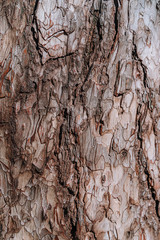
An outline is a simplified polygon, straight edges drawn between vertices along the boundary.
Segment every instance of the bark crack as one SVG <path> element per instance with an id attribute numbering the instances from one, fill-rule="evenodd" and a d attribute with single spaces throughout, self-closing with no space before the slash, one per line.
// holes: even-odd
<path id="1" fill-rule="evenodd" d="M 148 107 L 150 104 L 149 100 L 150 98 L 149 93 L 147 93 L 148 97 L 148 100 L 145 104 L 145 108 L 142 114 L 141 112 L 138 121 L 138 130 L 137 137 L 140 143 L 140 148 L 138 153 L 138 157 L 144 169 L 144 172 L 147 177 L 147 181 L 148 189 L 150 190 L 153 201 L 154 199 L 155 205 L 155 209 L 159 222 L 160 220 L 160 215 L 158 210 L 159 208 L 159 202 L 156 198 L 156 192 L 153 186 L 153 180 L 149 172 L 148 167 L 147 161 L 145 159 L 145 163 L 142 161 L 143 157 L 143 146 L 142 131 L 142 127 L 145 121 L 145 120 L 147 113 L 148 108 L 150 112 L 150 108 Z M 133 59 L 138 62 L 139 62 L 141 67 L 142 67 L 143 73 L 143 82 L 145 89 L 148 90 L 147 77 L 147 67 L 143 64 L 141 59 L 139 57 L 137 51 L 137 47 L 135 43 L 135 34 L 133 31 L 133 44 L 134 48 L 132 52 Z M 137 115 L 139 114 L 137 111 Z M 140 104 L 139 107 L 141 108 Z M 147 92 L 149 91 L 145 91 Z"/>
<path id="2" fill-rule="evenodd" d="M 115 45 L 116 41 L 118 37 L 118 31 L 119 25 L 118 16 L 118 12 L 119 4 L 120 4 L 118 0 L 114 0 L 115 9 L 114 22 L 115 30 L 115 34 L 113 40 L 113 42 L 111 46 L 111 50 L 108 55 L 108 60 L 110 56 L 110 55 L 112 52 Z"/>
<path id="3" fill-rule="evenodd" d="M 118 0 L 114 0 L 115 8 L 115 18 L 114 16 L 115 29 L 116 35 L 115 33 L 114 41 L 115 41 L 118 31 L 118 9 L 119 5 L 118 7 L 119 3 L 118 5 Z"/>
<path id="4" fill-rule="evenodd" d="M 40 52 L 39 43 L 39 39 L 38 35 L 35 30 L 33 26 L 32 25 L 31 30 L 32 34 L 34 42 L 35 42 L 37 52 L 38 52 L 40 58 L 40 62 L 42 65 L 42 54 Z M 38 6 L 39 0 L 36 0 L 34 9 L 33 14 L 33 19 L 32 23 L 34 26 L 34 23 L 36 28 L 38 31 L 38 26 L 36 18 L 36 11 Z"/>
<path id="5" fill-rule="evenodd" d="M 143 83 L 145 88 L 149 87 L 148 86 L 147 81 L 147 68 L 142 62 L 142 61 L 139 57 L 137 51 L 137 47 L 135 41 L 135 32 L 133 32 L 133 42 L 134 50 L 133 48 L 132 53 L 133 59 L 139 62 L 142 68 L 143 72 Z"/>

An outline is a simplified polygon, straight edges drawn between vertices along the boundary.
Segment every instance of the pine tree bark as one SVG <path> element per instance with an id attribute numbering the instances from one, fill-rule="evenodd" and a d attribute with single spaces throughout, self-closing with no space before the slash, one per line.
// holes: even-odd
<path id="1" fill-rule="evenodd" d="M 160 82 L 159 78 L 160 44 L 160 1 L 152 0 L 68 0 L 17 0 L 7 1 L 0 0 L 0 16 L 1 20 L 0 33 L 1 44 L 0 55 L 0 161 L 0 239 L 31 240 L 67 240 L 72 239 L 89 240 L 124 240 L 128 239 L 139 240 L 160 240 L 160 208 L 159 204 L 160 198 L 159 162 L 160 148 Z"/>

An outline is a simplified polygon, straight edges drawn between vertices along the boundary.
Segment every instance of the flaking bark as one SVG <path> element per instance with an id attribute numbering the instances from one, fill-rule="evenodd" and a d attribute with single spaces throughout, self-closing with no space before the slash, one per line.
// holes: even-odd
<path id="1" fill-rule="evenodd" d="M 2 1 L 0 3 L 0 16 L 1 20 L 0 33 L 1 44 L 0 53 L 0 105 L 1 109 L 0 116 L 0 239 L 63 240 L 104 240 L 108 239 L 113 240 L 139 239 L 156 240 L 160 239 L 160 205 L 159 157 L 160 149 L 160 87 L 159 72 L 160 46 L 160 2 L 155 0 L 120 0 L 68 0 L 36 0 L 28 1 L 24 0 Z"/>

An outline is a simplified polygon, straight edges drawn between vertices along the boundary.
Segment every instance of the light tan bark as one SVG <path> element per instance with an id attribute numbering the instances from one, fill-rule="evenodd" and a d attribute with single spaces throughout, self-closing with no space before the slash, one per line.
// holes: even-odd
<path id="1" fill-rule="evenodd" d="M 159 207 L 160 193 L 159 168 L 160 138 L 160 82 L 159 78 L 160 40 L 160 6 L 159 1 L 153 0 L 107 0 L 80 0 L 56 0 L 24 0 L 2 1 L 0 3 L 0 37 L 1 41 L 0 56 L 0 105 L 1 109 L 0 122 L 0 239 L 32 240 L 67 240 L 72 239 L 91 240 L 124 240 L 128 239 L 139 240 L 160 240 L 160 211 Z"/>

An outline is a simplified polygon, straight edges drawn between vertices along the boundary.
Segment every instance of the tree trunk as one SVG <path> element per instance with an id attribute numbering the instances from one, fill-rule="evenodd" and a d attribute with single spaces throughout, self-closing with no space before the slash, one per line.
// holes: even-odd
<path id="1" fill-rule="evenodd" d="M 160 239 L 160 208 L 159 204 L 160 196 L 159 164 L 160 144 L 160 67 L 160 1 L 151 0 L 32 0 L 0 0 L 0 37 L 1 41 L 0 56 L 0 106 L 2 110 L 0 117 L 0 239 L 31 240 L 71 240 L 105 240 L 109 239 L 127 240 L 156 240 Z"/>

